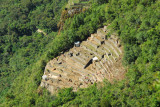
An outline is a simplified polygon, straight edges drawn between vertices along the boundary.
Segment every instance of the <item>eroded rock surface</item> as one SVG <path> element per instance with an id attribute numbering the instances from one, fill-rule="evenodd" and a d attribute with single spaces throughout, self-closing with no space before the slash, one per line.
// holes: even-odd
<path id="1" fill-rule="evenodd" d="M 75 91 L 79 88 L 84 88 L 89 87 L 87 86 L 96 82 L 101 82 L 105 79 L 107 79 L 112 82 L 115 79 L 122 79 L 124 76 L 125 71 L 121 63 L 122 53 L 122 48 L 118 37 L 114 35 L 112 35 L 107 39 L 106 40 L 107 28 L 105 25 L 105 27 L 97 30 L 97 33 L 91 35 L 87 40 L 82 42 L 79 47 L 75 47 L 47 63 L 46 67 L 45 68 L 44 75 L 42 76 L 41 87 L 45 87 L 46 88 L 52 93 L 53 93 L 59 89 L 73 87 L 74 92 Z"/>

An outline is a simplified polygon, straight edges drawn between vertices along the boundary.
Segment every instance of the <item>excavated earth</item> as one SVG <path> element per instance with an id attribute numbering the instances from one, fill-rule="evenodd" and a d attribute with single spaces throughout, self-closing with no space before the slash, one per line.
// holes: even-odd
<path id="1" fill-rule="evenodd" d="M 42 80 L 40 86 L 45 88 L 52 93 L 53 93 L 63 88 L 68 88 L 73 87 L 73 91 L 77 91 L 78 88 L 85 88 L 94 83 L 101 82 L 105 79 L 106 79 L 111 82 L 113 82 L 113 80 L 120 80 L 124 78 L 125 70 L 123 66 L 122 65 L 122 47 L 120 41 L 120 39 L 116 36 L 114 34 L 107 38 L 106 37 L 108 31 L 106 26 L 97 30 L 97 33 L 91 35 L 87 40 L 82 42 L 79 47 L 74 46 L 73 48 L 61 55 L 48 62 L 45 68 L 44 75 L 42 76 Z"/>

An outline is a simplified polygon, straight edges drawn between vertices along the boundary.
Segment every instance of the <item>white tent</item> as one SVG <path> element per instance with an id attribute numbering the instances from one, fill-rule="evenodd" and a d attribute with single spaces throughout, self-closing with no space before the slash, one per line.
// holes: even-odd
<path id="1" fill-rule="evenodd" d="M 42 79 L 46 80 L 47 79 L 47 75 L 43 75 L 42 78 Z"/>
<path id="2" fill-rule="evenodd" d="M 96 61 L 99 59 L 96 57 L 95 57 L 91 60 Z"/>

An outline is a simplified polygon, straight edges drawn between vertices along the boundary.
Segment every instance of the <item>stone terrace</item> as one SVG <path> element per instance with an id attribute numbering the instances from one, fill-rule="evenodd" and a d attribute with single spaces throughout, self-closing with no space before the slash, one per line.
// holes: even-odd
<path id="1" fill-rule="evenodd" d="M 106 37 L 108 30 L 107 32 L 107 28 L 106 26 L 97 30 L 97 33 L 91 35 L 87 40 L 82 42 L 79 47 L 75 47 L 47 63 L 46 67 L 45 68 L 44 75 L 42 76 L 41 87 L 44 87 L 52 93 L 56 92 L 59 89 L 73 87 L 73 91 L 77 91 L 78 88 L 85 88 L 92 84 L 96 82 L 101 82 L 105 79 L 106 79 L 111 82 L 116 79 L 117 80 L 122 79 L 124 76 L 125 71 L 121 63 L 122 53 L 122 48 L 118 37 L 114 35 L 111 35 L 107 40 Z M 97 60 L 93 60 L 93 58 L 97 58 Z"/>

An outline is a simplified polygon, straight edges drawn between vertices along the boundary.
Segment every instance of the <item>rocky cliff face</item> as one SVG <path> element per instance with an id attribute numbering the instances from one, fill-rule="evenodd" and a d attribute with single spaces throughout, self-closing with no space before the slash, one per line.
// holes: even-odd
<path id="1" fill-rule="evenodd" d="M 47 88 L 51 93 L 53 93 L 59 89 L 73 87 L 74 92 L 75 90 L 76 92 L 78 88 L 84 88 L 89 87 L 87 86 L 96 82 L 101 82 L 105 79 L 109 80 L 111 82 L 115 79 L 122 79 L 124 76 L 125 70 L 122 65 L 121 63 L 122 53 L 122 49 L 119 38 L 117 36 L 113 35 L 112 35 L 108 38 L 106 38 L 107 31 L 107 27 L 105 26 L 106 27 L 97 30 L 97 33 L 91 35 L 87 40 L 82 42 L 79 47 L 75 47 L 47 63 L 46 67 L 45 68 L 44 75 L 42 76 L 42 80 L 40 86 L 43 87 Z"/>

